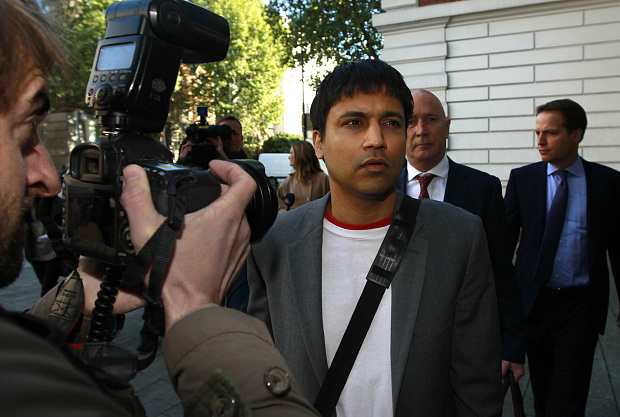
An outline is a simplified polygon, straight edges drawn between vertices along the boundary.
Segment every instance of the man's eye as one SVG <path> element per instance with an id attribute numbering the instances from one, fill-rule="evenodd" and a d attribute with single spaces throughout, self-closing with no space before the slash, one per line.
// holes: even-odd
<path id="1" fill-rule="evenodd" d="M 351 125 L 360 125 L 361 123 L 362 122 L 358 119 L 351 119 L 346 122 L 346 124 Z"/>
<path id="2" fill-rule="evenodd" d="M 401 125 L 399 121 L 395 120 L 389 120 L 385 123 L 391 126 L 400 127 Z"/>
<path id="3" fill-rule="evenodd" d="M 36 121 L 33 121 L 30 125 L 30 133 L 34 138 L 38 138 L 39 134 L 40 123 L 37 119 Z"/>

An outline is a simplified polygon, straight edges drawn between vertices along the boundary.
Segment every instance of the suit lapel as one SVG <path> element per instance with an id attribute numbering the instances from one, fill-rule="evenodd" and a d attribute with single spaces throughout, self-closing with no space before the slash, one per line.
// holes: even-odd
<path id="1" fill-rule="evenodd" d="M 468 192 L 468 183 L 466 180 L 466 174 L 461 170 L 459 165 L 455 163 L 448 157 L 449 165 L 449 169 L 444 198 L 444 202 L 447 202 L 458 207 L 462 207 Z"/>
<path id="2" fill-rule="evenodd" d="M 537 252 L 539 250 L 546 224 L 547 178 L 547 163 L 543 162 L 539 162 L 534 166 L 534 177 L 532 181 L 524 187 L 526 191 L 525 197 L 523 201 L 527 201 L 536 205 L 533 212 L 536 217 L 534 224 L 540 225 L 540 227 L 535 227 L 535 229 L 539 235 Z"/>
<path id="3" fill-rule="evenodd" d="M 597 236 L 601 228 L 596 226 L 601 224 L 601 218 L 592 215 L 596 213 L 598 216 L 605 211 L 600 208 L 601 198 L 604 194 L 604 181 L 597 177 L 595 172 L 596 166 L 590 163 L 582 158 L 586 179 L 587 205 L 586 207 L 587 225 L 588 271 L 590 271 L 594 262 L 596 250 L 596 245 L 601 239 Z"/>
<path id="4" fill-rule="evenodd" d="M 406 363 L 409 357 L 410 348 L 424 282 L 428 249 L 428 241 L 416 236 L 425 224 L 417 218 L 415 229 L 392 283 L 391 332 L 391 363 L 393 404 L 396 406 L 406 367 Z M 397 207 L 400 207 L 401 194 L 397 199 Z"/>
<path id="5" fill-rule="evenodd" d="M 310 359 L 316 377 L 320 386 L 327 372 L 327 364 L 322 317 L 322 288 L 321 284 L 322 268 L 322 223 L 326 206 L 329 199 L 329 194 L 321 200 L 325 203 L 307 211 L 299 220 L 295 227 L 298 239 L 287 247 L 288 275 L 294 300 L 293 305 L 300 324 L 304 329 L 303 336 L 307 354 Z"/>

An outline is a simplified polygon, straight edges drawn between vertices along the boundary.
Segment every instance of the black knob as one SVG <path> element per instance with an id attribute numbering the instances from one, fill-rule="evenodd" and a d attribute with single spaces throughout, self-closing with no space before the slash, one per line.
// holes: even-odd
<path id="1" fill-rule="evenodd" d="M 98 106 L 105 107 L 110 104 L 110 98 L 112 95 L 112 88 L 109 84 L 105 84 L 100 86 L 95 93 L 95 104 Z"/>

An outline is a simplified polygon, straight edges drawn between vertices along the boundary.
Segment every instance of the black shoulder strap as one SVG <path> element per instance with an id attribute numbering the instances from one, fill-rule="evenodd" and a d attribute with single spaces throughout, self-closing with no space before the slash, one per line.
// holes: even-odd
<path id="1" fill-rule="evenodd" d="M 368 274 L 366 284 L 338 348 L 316 400 L 314 406 L 323 417 L 328 417 L 332 415 L 370 326 L 385 291 L 391 283 L 413 233 L 416 218 L 420 204 L 419 200 L 404 196 L 399 209 L 395 214 L 389 228 Z"/>

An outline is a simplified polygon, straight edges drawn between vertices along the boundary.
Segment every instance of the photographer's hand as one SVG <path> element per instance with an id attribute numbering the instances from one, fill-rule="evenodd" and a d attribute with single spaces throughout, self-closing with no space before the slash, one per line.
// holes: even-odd
<path id="1" fill-rule="evenodd" d="M 82 283 L 84 288 L 84 306 L 82 312 L 84 316 L 90 318 L 97 299 L 97 293 L 100 289 L 100 285 L 103 280 L 103 276 L 105 272 L 106 264 L 95 259 L 82 256 L 79 259 L 79 263 L 77 271 L 82 279 Z M 134 293 L 122 288 L 118 288 L 119 291 L 113 306 L 113 314 L 123 314 L 137 309 L 143 307 L 146 303 L 138 291 Z"/>
<path id="2" fill-rule="evenodd" d="M 220 304 L 228 287 L 241 268 L 249 252 L 250 229 L 245 216 L 245 209 L 256 189 L 256 182 L 236 164 L 214 160 L 210 165 L 212 171 L 230 185 L 222 187 L 222 195 L 215 201 L 201 210 L 186 215 L 183 228 L 179 235 L 162 289 L 162 298 L 164 302 L 166 325 L 166 329 L 183 316 L 197 308 L 210 303 Z M 124 187 L 121 200 L 129 219 L 132 241 L 135 247 L 139 251 L 165 219 L 154 208 L 146 173 L 141 167 L 130 165 L 124 170 Z"/>
<path id="3" fill-rule="evenodd" d="M 223 142 L 222 140 L 219 136 L 216 138 L 209 137 L 208 140 L 214 144 L 216 148 L 218 159 L 223 160 L 227 160 L 229 159 L 226 154 L 223 147 Z"/>
<path id="4" fill-rule="evenodd" d="M 188 159 L 190 152 L 191 154 L 192 142 L 188 140 L 188 142 L 181 146 L 181 148 L 179 154 L 180 158 L 181 158 Z"/>

